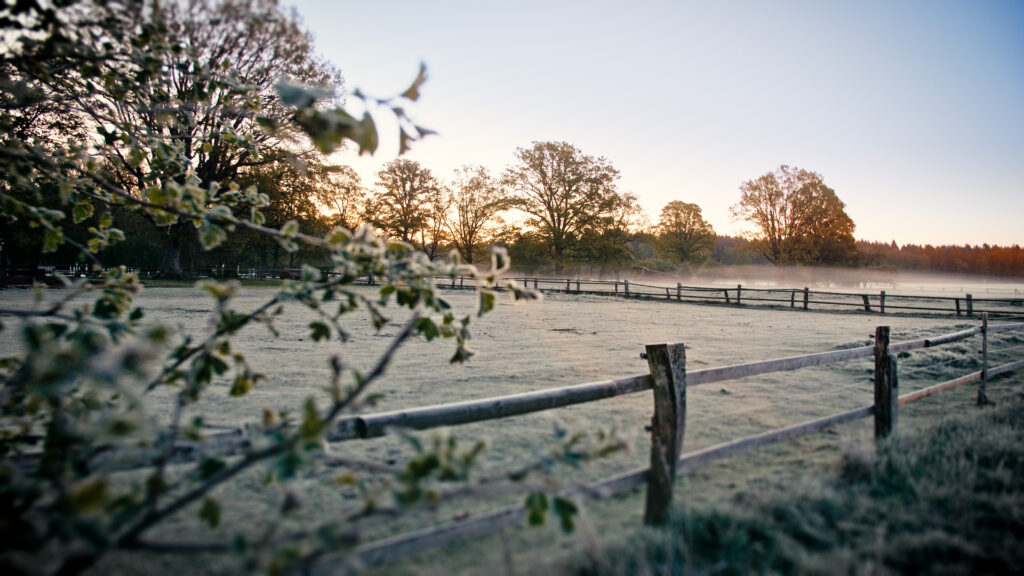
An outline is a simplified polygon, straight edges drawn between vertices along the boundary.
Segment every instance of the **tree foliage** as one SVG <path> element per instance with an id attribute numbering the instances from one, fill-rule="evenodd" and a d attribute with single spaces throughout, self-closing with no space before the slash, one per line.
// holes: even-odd
<path id="1" fill-rule="evenodd" d="M 430 225 L 432 212 L 431 208 L 436 196 L 441 192 L 440 185 L 429 169 L 415 161 L 399 158 L 388 163 L 378 173 L 378 192 L 369 202 L 366 209 L 366 217 L 368 221 L 400 241 L 411 242 Z"/>
<path id="2" fill-rule="evenodd" d="M 456 171 L 451 194 L 451 216 L 447 222 L 447 228 L 453 247 L 457 250 L 464 261 L 470 264 L 479 261 L 479 256 L 484 243 L 496 234 L 496 229 L 502 224 L 498 214 L 509 207 L 510 203 L 500 186 L 483 166 L 465 166 Z"/>
<path id="3" fill-rule="evenodd" d="M 716 236 L 712 227 L 703 217 L 700 207 L 696 204 L 679 201 L 671 201 L 662 208 L 659 221 L 656 230 L 658 235 L 657 242 L 658 251 L 665 257 L 679 263 L 702 264 L 707 260 L 710 252 L 714 249 Z"/>
<path id="4" fill-rule="evenodd" d="M 818 264 L 849 265 L 856 264 L 857 254 L 856 243 L 853 236 L 854 224 L 845 211 L 845 206 L 832 189 L 825 185 L 819 174 L 783 165 L 778 170 L 742 184 L 740 201 L 731 208 L 733 215 L 748 221 L 755 226 L 754 238 L 758 251 L 772 264 Z"/>
<path id="5" fill-rule="evenodd" d="M 589 233 L 599 235 L 616 221 L 617 212 L 622 212 L 625 201 L 614 186 L 619 174 L 606 158 L 589 156 L 574 146 L 565 142 L 536 142 L 529 148 L 519 148 L 516 153 L 517 163 L 506 170 L 502 183 L 515 195 L 515 206 L 530 215 L 527 223 L 545 243 L 549 260 L 557 274 L 578 255 L 581 240 Z"/>

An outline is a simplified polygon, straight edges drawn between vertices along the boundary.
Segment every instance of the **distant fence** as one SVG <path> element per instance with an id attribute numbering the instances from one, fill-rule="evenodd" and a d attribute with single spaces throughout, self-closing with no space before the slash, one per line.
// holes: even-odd
<path id="1" fill-rule="evenodd" d="M 1024 323 L 992 324 L 983 312 L 980 326 L 934 337 L 891 343 L 889 326 L 876 327 L 874 345 L 688 372 L 683 343 L 647 345 L 645 350 L 650 372 L 630 377 L 493 398 L 342 418 L 331 427 L 326 438 L 332 442 L 355 441 L 384 435 L 395 429 L 419 430 L 505 418 L 652 390 L 654 402 L 650 466 L 565 490 L 561 496 L 580 500 L 605 498 L 647 485 L 643 520 L 648 524 L 663 524 L 672 501 L 673 485 L 679 470 L 692 469 L 735 454 L 785 441 L 845 423 L 873 416 L 875 437 L 885 438 L 897 429 L 898 407 L 974 382 L 979 382 L 978 403 L 986 402 L 986 384 L 991 377 L 1024 368 L 1024 360 L 989 367 L 989 335 L 1012 331 L 1024 331 Z M 874 365 L 874 399 L 870 405 L 724 443 L 681 455 L 687 416 L 685 396 L 689 387 L 872 357 Z M 473 536 L 487 534 L 525 519 L 525 508 L 514 506 L 363 545 L 341 555 L 323 557 L 309 570 L 316 574 L 333 574 L 387 562 Z M 897 356 L 903 353 L 965 340 L 978 335 L 982 335 L 981 370 L 904 395 L 899 395 Z M 172 457 L 173 462 L 196 461 L 211 453 L 224 454 L 244 452 L 252 447 L 244 428 L 211 434 L 204 443 L 178 442 Z M 110 468 L 136 468 L 149 466 L 157 454 L 151 449 L 97 455 Z M 38 457 L 26 456 L 19 461 L 25 469 L 35 469 Z"/>
<path id="2" fill-rule="evenodd" d="M 840 292 L 813 290 L 809 288 L 751 288 L 738 284 L 734 287 L 683 286 L 680 282 L 673 286 L 648 284 L 626 280 L 594 280 L 575 278 L 513 277 L 508 279 L 542 292 L 615 296 L 628 298 L 739 306 L 759 306 L 808 310 L 859 310 L 870 313 L 947 314 L 958 316 L 976 316 L 986 312 L 993 317 L 1024 317 L 1024 296 L 1003 298 L 977 297 L 970 293 L 959 296 L 938 296 L 890 294 L 883 290 L 876 292 Z M 181 276 L 188 279 L 236 279 L 269 280 L 299 278 L 302 269 L 285 267 L 240 267 L 212 266 L 186 269 Z M 4 284 L 30 284 L 35 281 L 58 285 L 57 275 L 73 278 L 85 278 L 89 273 L 88 267 L 82 265 L 69 267 L 41 266 L 34 270 L 7 270 L 1 279 Z M 462 277 L 444 277 L 437 278 L 438 286 L 456 288 L 476 288 L 475 284 Z M 137 270 L 142 279 L 160 277 L 156 271 Z M 324 277 L 333 275 L 332 267 L 319 268 Z M 361 277 L 361 281 L 373 285 L 375 281 L 372 275 Z"/>
<path id="3" fill-rule="evenodd" d="M 511 279 L 525 287 L 545 292 L 577 294 L 606 295 L 641 299 L 742 306 L 766 306 L 808 310 L 859 310 L 881 314 L 892 313 L 908 313 L 949 314 L 959 316 L 973 316 L 986 312 L 993 316 L 1024 316 L 1024 297 L 1000 298 L 975 298 L 970 292 L 961 297 L 889 294 L 885 290 L 875 293 L 852 293 L 812 290 L 808 287 L 800 288 L 750 288 L 738 284 L 734 287 L 708 287 L 686 286 L 678 283 L 674 286 L 656 285 L 620 280 L 559 279 L 535 277 L 517 277 Z"/>

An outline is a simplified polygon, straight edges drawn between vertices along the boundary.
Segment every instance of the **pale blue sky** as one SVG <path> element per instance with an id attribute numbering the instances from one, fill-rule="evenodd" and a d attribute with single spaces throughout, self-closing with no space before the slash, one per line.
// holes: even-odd
<path id="1" fill-rule="evenodd" d="M 728 212 L 739 198 L 739 184 L 785 164 L 819 172 L 846 204 L 859 238 L 903 243 L 1024 244 L 1024 1 L 825 2 L 520 1 L 373 1 L 281 0 L 297 7 L 323 56 L 340 67 L 348 85 L 381 97 L 401 92 L 413 78 L 420 61 L 427 63 L 430 76 L 413 118 L 441 134 L 416 144 L 410 155 L 445 180 L 462 164 L 483 164 L 499 175 L 514 159 L 515 149 L 539 140 L 565 140 L 592 155 L 606 157 L 621 173 L 620 190 L 635 193 L 654 222 L 662 206 L 672 200 L 696 202 L 719 234 L 736 234 L 744 228 Z M 397 143 L 386 142 L 373 160 L 341 154 L 337 161 L 353 164 L 371 186 L 378 166 L 395 156 Z"/>

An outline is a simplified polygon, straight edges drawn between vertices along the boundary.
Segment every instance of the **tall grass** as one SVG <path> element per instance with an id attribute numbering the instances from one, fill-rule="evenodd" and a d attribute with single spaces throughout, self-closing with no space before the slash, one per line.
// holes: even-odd
<path id="1" fill-rule="evenodd" d="M 755 493 L 740 493 L 730 500 L 677 507 L 668 528 L 646 530 L 636 540 L 584 559 L 576 572 L 582 575 L 655 574 L 879 574 L 896 573 L 959 574 L 1018 574 L 1024 572 L 1024 392 L 1007 393 L 995 407 L 966 410 L 913 430 L 905 430 L 887 442 L 846 451 L 834 473 Z"/>

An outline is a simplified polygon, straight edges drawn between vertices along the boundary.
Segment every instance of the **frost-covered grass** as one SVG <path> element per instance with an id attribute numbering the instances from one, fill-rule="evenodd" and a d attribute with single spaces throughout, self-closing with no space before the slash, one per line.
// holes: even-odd
<path id="1" fill-rule="evenodd" d="M 906 573 L 923 574 L 1020 573 L 1024 568 L 1024 397 L 1018 378 L 1014 389 L 998 386 L 999 403 L 995 407 L 967 408 L 900 434 L 877 447 L 868 445 L 846 451 L 833 472 L 823 477 L 805 477 L 757 491 L 743 490 L 727 499 L 678 506 L 666 529 L 649 530 L 623 544 L 586 558 L 575 573 L 591 575 L 642 574 L 751 574 L 760 573 L 815 574 Z"/>
<path id="2" fill-rule="evenodd" d="M 466 366 L 449 366 L 450 349 L 445 343 L 412 342 L 402 349 L 377 392 L 384 394 L 379 410 L 446 403 L 647 373 L 647 363 L 638 356 L 646 344 L 685 341 L 690 370 L 868 345 L 878 323 L 892 326 L 892 341 L 944 334 L 979 323 L 965 319 L 886 317 L 853 312 L 846 314 L 720 307 L 554 294 L 537 303 L 521 306 L 503 305 L 475 322 L 471 346 L 478 353 Z M 684 452 L 801 421 L 872 403 L 872 362 L 866 360 L 692 388 L 688 392 L 688 418 Z M 233 426 L 259 421 L 264 408 L 298 410 L 307 396 L 323 398 L 330 371 L 327 359 L 336 352 L 365 367 L 386 347 L 400 319 L 375 334 L 366 318 L 350 326 L 351 343 L 310 341 L 307 325 L 311 319 L 296 307 L 279 318 L 277 340 L 262 328 L 247 329 L 236 342 L 269 378 L 244 399 L 229 398 L 227 382 L 214 387 L 192 411 L 210 424 Z M 633 449 L 576 469 L 559 467 L 551 477 L 550 490 L 647 465 L 650 435 L 644 430 L 652 411 L 650 394 L 639 394 L 532 415 L 457 427 L 448 431 L 464 446 L 482 438 L 488 442 L 481 464 L 485 470 L 507 469 L 537 457 L 556 439 L 556 428 L 591 432 L 615 429 Z M 640 529 L 642 493 L 588 506 L 576 536 L 562 537 L 554 529 L 512 530 L 505 537 L 470 542 L 383 569 L 395 573 L 479 573 L 481 563 L 503 565 L 503 540 L 518 566 L 542 566 L 565 550 L 612 541 Z M 844 445 L 864 442 L 869 423 L 851 425 L 779 448 L 741 456 L 695 472 L 678 489 L 690 501 L 720 497 L 761 478 L 787 477 L 795 470 L 828 470 Z M 976 369 L 981 343 L 977 338 L 947 347 L 916 351 L 900 360 L 900 387 L 905 393 Z M 200 335 L 209 330 L 210 300 L 200 291 L 183 286 L 145 289 L 138 298 L 153 320 L 175 324 Z M 361 509 L 358 491 L 332 481 L 344 470 L 326 469 L 300 480 L 304 515 L 314 520 L 343 517 Z M 397 519 L 385 517 L 368 529 L 370 539 L 443 522 L 470 512 L 521 502 L 519 494 L 487 494 L 451 502 Z M 224 524 L 257 525 L 262 510 L 278 505 L 280 495 L 264 496 L 258 471 L 218 490 L 224 505 Z M 388 464 L 409 456 L 409 444 L 394 437 L 332 445 L 337 453 Z M 150 573 L 158 564 L 170 573 L 194 568 L 195 561 L 139 556 L 114 559 L 106 568 Z M 189 509 L 162 534 L 208 534 Z M 267 289 L 246 288 L 235 305 L 242 310 L 252 309 L 271 294 Z M 30 291 L 0 290 L 1 306 L 31 306 Z M 167 414 L 176 390 L 167 389 L 149 399 L 156 415 Z M 473 312 L 473 298 L 469 291 L 444 291 L 454 307 Z M 15 321 L 0 333 L 0 349 L 17 350 Z M 1006 338 L 993 352 L 1021 344 Z M 202 561 L 215 572 L 216 558 Z M 1003 354 L 1020 358 L 1020 349 Z"/>

